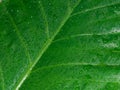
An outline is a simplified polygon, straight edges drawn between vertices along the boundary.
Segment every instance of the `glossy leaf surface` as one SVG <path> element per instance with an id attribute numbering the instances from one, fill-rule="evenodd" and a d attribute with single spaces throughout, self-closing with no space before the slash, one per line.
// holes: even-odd
<path id="1" fill-rule="evenodd" d="M 10 0 L 0 2 L 0 48 L 0 90 L 16 90 L 20 87 L 20 90 L 119 90 L 120 88 L 120 52 L 120 0 L 66 0 Z"/>

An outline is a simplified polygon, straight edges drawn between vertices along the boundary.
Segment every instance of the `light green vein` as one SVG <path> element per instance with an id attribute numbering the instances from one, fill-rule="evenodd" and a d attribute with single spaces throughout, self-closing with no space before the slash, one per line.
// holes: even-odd
<path id="1" fill-rule="evenodd" d="M 15 23 L 15 22 L 12 16 L 9 12 L 8 10 L 8 16 L 10 20 L 13 25 L 15 31 L 20 41 L 22 46 L 24 49 L 26 55 L 28 58 L 30 64 L 31 62 L 31 58 L 28 50 L 27 45 L 24 39 L 21 35 L 17 26 Z"/>
<path id="2" fill-rule="evenodd" d="M 42 70 L 49 69 L 53 69 L 51 68 L 55 69 L 57 67 L 70 66 L 86 66 L 99 67 L 107 67 L 105 66 L 112 67 L 117 67 L 115 66 L 120 67 L 120 65 L 118 64 L 102 64 L 92 63 L 94 64 L 90 63 L 81 63 L 77 62 L 75 63 L 64 63 L 52 65 L 44 66 L 33 71 L 32 73 Z"/>
<path id="3" fill-rule="evenodd" d="M 45 29 L 47 36 L 48 40 L 50 38 L 49 33 L 49 29 L 47 17 L 46 13 L 43 6 L 42 1 L 39 1 L 40 8 L 44 19 L 45 21 L 45 26 L 46 24 Z"/>
<path id="4" fill-rule="evenodd" d="M 53 36 L 49 39 L 47 41 L 43 46 L 43 47 L 39 52 L 37 57 L 33 63 L 34 64 L 31 64 L 30 68 L 29 66 L 26 72 L 24 73 L 23 77 L 20 78 L 16 84 L 16 85 L 13 90 L 18 90 L 20 86 L 21 86 L 24 81 L 23 80 L 24 77 L 29 75 L 31 71 L 36 64 L 39 60 L 43 54 L 51 44 L 55 37 L 60 31 L 63 26 L 70 17 L 70 16 L 74 9 L 80 2 L 80 0 L 78 2 L 73 9 L 69 8 L 68 7 L 68 12 L 63 19 L 63 20 L 58 28 Z"/>
<path id="5" fill-rule="evenodd" d="M 113 3 L 101 6 L 99 6 L 88 9 L 75 13 L 71 15 L 71 17 L 76 15 L 85 13 L 99 9 L 106 8 L 104 7 L 109 7 L 115 5 L 120 4 L 120 3 L 116 2 L 118 3 Z"/>
<path id="6" fill-rule="evenodd" d="M 116 32 L 112 31 L 114 32 L 110 31 L 112 32 L 100 33 L 90 33 L 78 34 L 72 35 L 68 37 L 65 37 L 54 40 L 53 43 L 65 40 L 68 40 L 73 38 L 80 37 L 93 36 L 102 36 L 111 35 L 115 35 L 120 34 L 120 31 L 114 31 Z"/>

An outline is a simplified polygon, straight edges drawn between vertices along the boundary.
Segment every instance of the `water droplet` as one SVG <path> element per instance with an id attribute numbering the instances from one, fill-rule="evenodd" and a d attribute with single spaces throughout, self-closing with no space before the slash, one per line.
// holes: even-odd
<path id="1" fill-rule="evenodd" d="M 16 11 L 19 12 L 19 10 Z"/>
<path id="2" fill-rule="evenodd" d="M 33 18 L 33 16 L 30 16 L 30 18 Z"/>
<path id="3" fill-rule="evenodd" d="M 49 3 L 49 7 L 50 6 L 53 4 Z"/>
<path id="4" fill-rule="evenodd" d="M 39 4 L 42 2 L 38 1 Z"/>

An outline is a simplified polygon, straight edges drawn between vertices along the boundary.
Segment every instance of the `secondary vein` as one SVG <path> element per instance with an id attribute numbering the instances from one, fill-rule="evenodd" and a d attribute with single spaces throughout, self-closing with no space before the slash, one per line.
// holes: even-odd
<path id="1" fill-rule="evenodd" d="M 80 2 L 80 0 L 79 0 L 73 9 L 71 10 L 71 8 L 68 8 L 68 12 L 64 19 L 63 20 L 58 28 L 55 33 L 51 38 L 47 40 L 45 44 L 44 44 L 42 49 L 40 49 L 40 50 L 37 57 L 33 63 L 33 65 L 32 63 L 30 67 L 28 67 L 28 69 L 23 78 L 22 77 L 20 81 L 18 81 L 18 84 L 16 84 L 15 90 L 18 90 L 20 86 L 21 86 L 24 81 L 23 80 L 24 77 L 29 75 L 31 71 L 36 64 L 39 60 L 43 54 L 48 48 L 51 44 L 55 37 L 60 31 L 63 26 L 67 21 L 70 17 L 71 14 L 74 10 L 74 8 L 78 6 Z"/>
<path id="2" fill-rule="evenodd" d="M 89 9 L 86 9 L 86 10 L 75 13 L 72 15 L 71 14 L 71 18 L 72 16 L 76 16 L 76 15 L 85 13 L 99 9 L 112 6 L 115 5 L 120 4 L 120 3 L 116 2 L 118 3 L 113 3 L 101 6 L 94 7 Z"/>
<path id="3" fill-rule="evenodd" d="M 64 63 L 52 65 L 46 66 L 44 66 L 35 70 L 34 72 L 33 70 L 33 73 L 38 71 L 41 70 L 50 69 L 58 67 L 69 66 L 87 66 L 100 67 L 107 67 L 105 66 L 112 67 L 116 67 L 116 66 L 120 67 L 120 65 L 118 64 L 102 64 L 104 65 L 100 64 L 96 64 L 92 63 L 94 64 L 88 63 L 79 63 L 75 62 L 77 63 Z"/>
<path id="4" fill-rule="evenodd" d="M 78 37 L 82 37 L 91 36 L 103 36 L 112 35 L 116 35 L 120 34 L 120 31 L 116 32 L 118 31 L 114 32 L 110 31 L 112 32 L 100 33 L 90 33 L 78 34 L 72 35 L 68 37 L 65 37 L 54 40 L 53 43 L 60 41 L 67 40 Z"/>
<path id="5" fill-rule="evenodd" d="M 27 47 L 26 43 L 24 39 L 21 35 L 17 26 L 12 16 L 9 12 L 8 10 L 8 13 L 7 13 L 10 20 L 13 25 L 15 31 L 17 36 L 18 36 L 19 39 L 21 44 L 24 49 L 24 51 L 27 57 L 28 57 L 29 63 L 31 63 L 31 58 Z"/>
<path id="6" fill-rule="evenodd" d="M 46 25 L 45 29 L 47 36 L 48 40 L 50 36 L 49 34 L 49 30 L 47 17 L 46 13 L 43 6 L 42 1 L 39 1 L 40 7 L 43 17 L 45 21 L 45 25 Z"/>

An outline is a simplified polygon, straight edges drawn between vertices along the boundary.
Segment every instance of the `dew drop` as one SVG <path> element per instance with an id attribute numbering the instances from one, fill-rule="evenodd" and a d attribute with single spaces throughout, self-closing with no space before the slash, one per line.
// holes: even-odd
<path id="1" fill-rule="evenodd" d="M 49 7 L 50 6 L 53 4 L 49 3 Z"/>
<path id="2" fill-rule="evenodd" d="M 30 16 L 31 20 L 33 17 L 34 16 Z"/>
<path id="3" fill-rule="evenodd" d="M 40 1 L 37 2 L 40 4 Z"/>
<path id="4" fill-rule="evenodd" d="M 19 10 L 16 11 L 19 12 Z"/>

